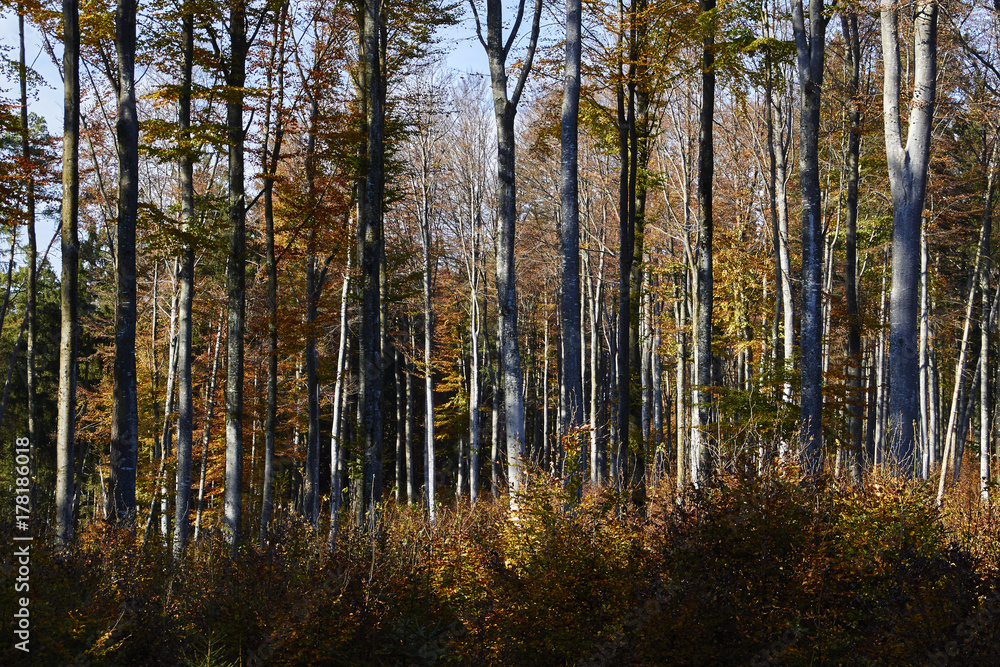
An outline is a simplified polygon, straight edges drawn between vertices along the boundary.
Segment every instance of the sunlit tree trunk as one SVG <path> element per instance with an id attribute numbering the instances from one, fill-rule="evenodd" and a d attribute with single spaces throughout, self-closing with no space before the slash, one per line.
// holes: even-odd
<path id="1" fill-rule="evenodd" d="M 60 284 L 61 298 L 61 328 L 60 333 L 56 481 L 56 523 L 55 540 L 58 545 L 68 546 L 72 538 L 73 529 L 74 458 L 76 406 L 76 373 L 78 326 L 78 258 L 79 252 L 78 229 L 79 190 L 78 167 L 80 111 L 79 54 L 80 45 L 78 0 L 63 0 L 62 6 L 64 38 L 63 74 L 64 82 L 64 98 L 61 247 L 62 271 Z"/>
<path id="2" fill-rule="evenodd" d="M 208 456 L 211 439 L 211 428 L 215 402 L 216 382 L 224 322 L 223 317 L 223 312 L 220 308 L 218 316 L 218 323 L 210 373 L 207 387 L 205 391 L 205 420 L 202 438 L 202 453 L 200 467 L 197 510 L 194 527 L 193 539 L 197 542 L 200 532 L 204 507 Z"/>
<path id="3" fill-rule="evenodd" d="M 924 203 L 935 100 L 938 7 L 935 0 L 919 0 L 914 9 L 913 89 L 905 147 L 902 143 L 899 105 L 901 64 L 898 39 L 898 5 L 892 0 L 882 0 L 881 33 L 885 66 L 883 96 L 885 140 L 893 207 L 891 321 L 889 359 L 890 373 L 889 460 L 893 473 L 906 477 L 913 476 L 915 429 L 918 418 L 918 368 L 917 336 L 920 230 Z"/>

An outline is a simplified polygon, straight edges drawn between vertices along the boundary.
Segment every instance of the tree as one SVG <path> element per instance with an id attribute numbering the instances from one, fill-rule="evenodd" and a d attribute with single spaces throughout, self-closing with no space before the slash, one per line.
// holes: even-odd
<path id="1" fill-rule="evenodd" d="M 567 0 L 565 62 L 561 130 L 560 215 L 562 252 L 562 277 L 560 294 L 561 328 L 563 358 L 560 403 L 564 407 L 562 411 L 562 433 L 572 434 L 583 425 L 584 401 L 582 375 L 579 232 L 578 161 L 578 128 L 581 76 L 581 0 Z M 581 455 L 580 464 L 585 471 L 586 457 Z"/>
<path id="2" fill-rule="evenodd" d="M 181 211 L 181 230 L 184 236 L 181 254 L 179 277 L 180 287 L 178 307 L 178 406 L 177 453 L 173 550 L 175 556 L 182 554 L 188 535 L 193 439 L 193 413 L 192 360 L 194 276 L 195 262 L 193 243 L 189 237 L 194 216 L 194 184 L 191 148 L 191 109 L 194 33 L 193 7 L 190 0 L 185 0 L 182 17 L 181 42 L 181 78 L 178 102 L 178 123 L 180 146 L 179 164 Z"/>
<path id="3" fill-rule="evenodd" d="M 63 61 L 64 97 L 61 253 L 62 257 L 60 350 L 57 436 L 56 531 L 55 539 L 59 545 L 66 546 L 71 542 L 73 530 L 74 456 L 76 409 L 76 368 L 78 329 L 78 259 L 79 253 L 78 230 L 79 196 L 78 158 L 79 152 L 80 102 L 79 59 L 80 44 L 78 0 L 63 0 L 64 52 Z"/>
<path id="4" fill-rule="evenodd" d="M 364 0 L 361 33 L 361 61 L 367 132 L 365 150 L 363 189 L 358 193 L 363 203 L 357 231 L 358 254 L 361 271 L 361 324 L 359 336 L 360 361 L 359 394 L 359 422 L 364 461 L 360 503 L 359 509 L 369 530 L 373 530 L 376 522 L 376 506 L 381 502 L 382 482 L 381 452 L 383 436 L 381 406 L 382 383 L 380 281 L 381 257 L 384 252 L 383 213 L 385 166 L 385 129 L 384 82 L 381 58 L 381 37 L 384 27 L 382 0 Z"/>
<path id="5" fill-rule="evenodd" d="M 531 68 L 538 39 L 542 2 L 536 0 L 532 20 L 529 45 L 512 91 L 508 91 L 507 59 L 518 33 L 524 13 L 526 0 L 519 0 L 517 15 L 507 39 L 503 39 L 503 3 L 499 0 L 486 0 L 487 10 L 485 39 L 474 0 L 469 0 L 476 22 L 477 36 L 488 56 L 494 103 L 494 114 L 497 127 L 498 213 L 496 280 L 498 297 L 500 364 L 503 380 L 505 424 L 508 464 L 508 479 L 512 511 L 517 509 L 516 495 L 523 490 L 526 480 L 523 464 L 525 450 L 523 385 L 520 355 L 517 342 L 517 299 L 514 248 L 517 212 L 516 191 L 514 120 L 523 89 Z"/>
<path id="6" fill-rule="evenodd" d="M 823 387 L 821 347 L 823 329 L 821 295 L 823 259 L 822 198 L 820 183 L 818 147 L 825 50 L 825 35 L 829 16 L 824 14 L 824 0 L 809 0 L 808 30 L 805 23 L 803 0 L 792 0 L 792 20 L 797 56 L 802 108 L 800 114 L 800 175 L 802 199 L 802 295 L 800 343 L 801 366 L 800 417 L 800 454 L 803 466 L 810 473 L 817 473 L 822 465 L 822 421 Z"/>
<path id="7" fill-rule="evenodd" d="M 245 311 L 246 215 L 244 172 L 244 140 L 243 109 L 247 54 L 246 3 L 242 0 L 234 0 L 230 6 L 229 19 L 230 50 L 226 79 L 228 99 L 226 104 L 229 163 L 229 254 L 226 273 L 228 297 L 225 409 L 226 417 L 226 455 L 223 529 L 227 543 L 235 550 L 240 531 L 243 464 L 243 417 L 244 343 Z"/>
<path id="8" fill-rule="evenodd" d="M 691 461 L 691 479 L 696 486 L 707 471 L 704 433 L 710 418 L 709 401 L 706 395 L 714 382 L 712 370 L 713 284 L 713 192 L 714 158 L 713 126 L 715 122 L 715 89 L 716 85 L 714 44 L 715 32 L 710 22 L 704 36 L 702 56 L 702 100 L 699 129 L 698 207 L 698 239 L 695 278 L 695 377 L 692 401 L 697 419 L 692 430 Z M 701 0 L 701 12 L 714 23 L 715 0 Z"/>
<path id="9" fill-rule="evenodd" d="M 914 18 L 913 87 L 905 147 L 902 142 L 899 103 L 901 88 L 901 62 L 898 31 L 898 7 L 890 0 L 882 0 L 881 33 L 884 58 L 883 110 L 886 151 L 893 206 L 892 263 L 892 284 L 890 300 L 890 349 L 889 353 L 890 397 L 890 462 L 894 472 L 905 477 L 914 475 L 915 426 L 918 422 L 918 388 L 919 384 L 917 336 L 921 220 L 926 190 L 937 73 L 937 4 L 935 0 L 922 0 L 916 4 Z"/>
<path id="10" fill-rule="evenodd" d="M 115 43 L 118 60 L 118 99 L 117 140 L 119 163 L 118 208 L 116 259 L 117 286 L 114 375 L 109 486 L 105 511 L 108 522 L 128 524 L 134 521 L 136 509 L 135 491 L 138 450 L 138 418 L 135 349 L 136 323 L 136 279 L 135 256 L 139 185 L 138 137 L 139 127 L 136 106 L 135 80 L 136 34 L 136 0 L 119 0 L 115 17 Z"/>

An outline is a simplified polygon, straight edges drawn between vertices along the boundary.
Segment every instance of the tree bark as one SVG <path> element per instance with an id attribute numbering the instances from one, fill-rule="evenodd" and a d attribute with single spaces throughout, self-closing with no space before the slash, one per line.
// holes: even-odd
<path id="1" fill-rule="evenodd" d="M 848 429 L 850 439 L 847 445 L 848 463 L 852 481 L 856 484 L 861 483 L 862 415 L 864 379 L 861 348 L 861 319 L 857 293 L 857 226 L 861 113 L 859 101 L 860 63 L 860 42 L 857 12 L 852 10 L 841 14 L 843 31 L 846 42 L 847 63 L 850 70 L 848 88 L 848 115 L 849 129 L 846 162 L 847 192 L 845 218 L 846 237 L 845 295 L 848 323 L 847 354 L 848 374 L 850 390 Z"/>
<path id="2" fill-rule="evenodd" d="M 581 76 L 580 72 L 581 54 L 581 0 L 566 0 L 566 39 L 561 131 L 560 185 L 561 257 L 562 271 L 560 297 L 561 333 L 563 356 L 560 403 L 564 408 L 560 412 L 566 421 L 562 424 L 562 432 L 575 438 L 583 424 L 583 385 L 581 377 L 582 367 L 580 300 L 578 158 L 578 125 Z M 580 474 L 585 473 L 586 459 L 580 456 Z"/>
<path id="3" fill-rule="evenodd" d="M 517 337 L 517 302 L 514 247 L 517 214 L 515 172 L 515 139 L 514 122 L 518 104 L 532 64 L 538 39 L 542 2 L 536 0 L 532 20 L 530 41 L 513 90 L 508 94 L 507 57 L 517 35 L 527 0 L 520 0 L 516 20 L 507 39 L 503 39 L 503 3 L 499 0 L 487 0 L 486 35 L 484 40 L 474 2 L 469 1 L 476 18 L 479 39 L 487 54 L 490 68 L 497 131 L 498 225 L 496 272 L 499 326 L 500 365 L 503 376 L 505 424 L 508 465 L 508 484 L 512 512 L 516 514 L 518 507 L 518 496 L 527 481 L 523 461 L 525 450 L 524 406 L 522 369 Z"/>
<path id="4" fill-rule="evenodd" d="M 383 244 L 384 138 L 383 74 L 380 62 L 380 35 L 384 20 L 381 0 L 365 0 L 363 23 L 363 62 L 366 102 L 367 141 L 366 145 L 364 207 L 358 230 L 358 254 L 361 271 L 361 311 L 359 400 L 361 437 L 364 458 L 361 500 L 361 508 L 366 528 L 373 531 L 377 520 L 377 506 L 382 496 L 382 468 L 381 455 L 383 435 L 381 407 L 382 375 L 380 286 L 381 257 L 384 250 Z"/>
<path id="5" fill-rule="evenodd" d="M 698 237 L 697 246 L 694 332 L 695 346 L 695 385 L 692 391 L 693 417 L 696 421 L 692 430 L 690 475 L 692 483 L 698 486 L 708 471 L 709 455 L 705 440 L 710 419 L 710 398 L 705 394 L 714 384 L 712 372 L 713 283 L 713 198 L 714 152 L 713 128 L 715 111 L 714 27 L 708 27 L 703 38 L 702 69 L 702 100 L 699 131 L 698 204 Z M 716 9 L 716 0 L 701 0 L 700 9 L 703 15 Z"/>
<path id="6" fill-rule="evenodd" d="M 819 162 L 818 145 L 825 50 L 825 33 L 829 17 L 824 15 L 824 0 L 809 0 L 809 19 L 806 27 L 802 0 L 792 0 L 792 17 L 801 91 L 800 134 L 800 176 L 802 195 L 802 293 L 800 347 L 801 388 L 800 395 L 800 459 L 807 474 L 816 474 L 821 470 L 823 462 L 822 419 L 822 323 L 821 290 L 823 255 L 822 201 L 819 180 Z"/>
<path id="7" fill-rule="evenodd" d="M 235 0 L 230 6 L 229 31 L 231 49 L 227 77 L 230 98 L 227 102 L 227 136 L 229 144 L 229 255 L 227 265 L 227 283 L 228 299 L 225 409 L 226 407 L 226 448 L 223 532 L 226 542 L 234 552 L 240 537 L 241 525 L 241 502 L 243 467 L 243 400 L 244 358 L 246 237 L 245 226 L 246 216 L 244 168 L 243 88 L 245 84 L 247 46 L 245 4 L 243 0 Z"/>
<path id="8" fill-rule="evenodd" d="M 925 195 L 935 97 L 938 6 L 935 0 L 920 0 L 915 7 L 913 64 L 914 78 L 906 144 L 902 146 L 899 104 L 901 67 L 898 38 L 898 7 L 892 0 L 882 0 L 881 33 L 885 66 L 883 96 L 885 139 L 893 204 L 892 275 L 890 346 L 889 355 L 890 376 L 889 459 L 894 474 L 910 478 L 914 472 L 915 426 L 918 422 L 918 366 L 917 337 L 920 230 Z"/>
<path id="9" fill-rule="evenodd" d="M 78 168 L 80 107 L 79 59 L 80 44 L 78 0 L 63 0 L 64 52 L 63 62 L 64 100 L 61 246 L 62 272 L 60 284 L 61 298 L 61 327 L 60 331 L 56 482 L 56 543 L 64 547 L 69 545 L 73 532 L 74 458 L 76 406 L 76 372 L 78 328 L 78 258 L 79 252 L 78 229 L 79 189 Z"/>
<path id="10" fill-rule="evenodd" d="M 186 240 L 181 250 L 178 328 L 178 421 L 175 508 L 173 546 L 174 555 L 179 558 L 188 539 L 193 439 L 192 330 L 195 258 L 191 240 Z M 194 40 L 192 6 L 185 1 L 182 23 L 182 79 L 179 94 L 179 128 L 182 145 L 179 162 L 182 230 L 187 238 L 194 216 L 193 165 L 190 152 L 191 96 Z"/>
<path id="11" fill-rule="evenodd" d="M 34 166 L 31 151 L 31 139 L 28 119 L 27 72 L 24 38 L 25 32 L 24 25 L 25 7 L 23 0 L 18 4 L 19 40 L 19 76 L 21 105 L 22 157 L 26 170 L 26 223 L 28 241 L 26 306 L 27 328 L 26 359 L 27 413 L 31 479 L 30 508 L 36 507 L 37 493 L 37 470 L 39 427 L 37 421 L 37 385 L 36 362 L 37 327 L 37 250 L 35 225 L 36 215 Z"/>
<path id="12" fill-rule="evenodd" d="M 202 436 L 202 451 L 200 477 L 198 495 L 198 502 L 193 539 L 197 542 L 200 532 L 204 507 L 204 500 L 209 446 L 211 441 L 211 430 L 215 399 L 216 380 L 223 325 L 223 313 L 221 308 L 218 315 L 218 324 L 211 367 L 205 399 L 206 406 L 204 430 Z"/>

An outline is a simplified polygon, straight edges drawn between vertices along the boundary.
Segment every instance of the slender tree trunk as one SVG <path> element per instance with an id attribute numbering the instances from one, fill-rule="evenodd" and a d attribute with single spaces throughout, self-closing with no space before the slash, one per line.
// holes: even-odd
<path id="1" fill-rule="evenodd" d="M 914 472 L 914 452 L 915 426 L 918 422 L 918 366 L 917 337 L 920 230 L 925 194 L 935 99 L 936 65 L 937 0 L 920 0 L 915 7 L 913 64 L 914 78 L 906 145 L 902 144 L 899 105 L 901 68 L 898 38 L 898 7 L 892 0 L 882 0 L 881 33 L 885 66 L 883 95 L 885 139 L 893 204 L 892 277 L 890 346 L 889 355 L 890 377 L 890 416 L 889 420 L 890 462 L 894 474 L 910 478 Z"/>
<path id="2" fill-rule="evenodd" d="M 69 546 L 73 534 L 74 453 L 76 408 L 76 370 L 78 327 L 78 258 L 79 252 L 78 229 L 79 190 L 78 167 L 80 112 L 79 58 L 80 45 L 78 0 L 62 0 L 64 54 L 63 61 L 64 99 L 61 245 L 62 271 L 60 286 L 61 296 L 61 328 L 60 333 L 56 479 L 56 527 L 55 540 L 58 545 Z"/>
<path id="3" fill-rule="evenodd" d="M 847 356 L 849 384 L 851 391 L 848 426 L 850 441 L 847 445 L 849 467 L 852 480 L 855 484 L 861 483 L 862 415 L 864 378 L 862 364 L 861 341 L 861 320 L 857 291 L 857 225 L 861 114 L 859 100 L 860 62 L 860 41 L 856 11 L 842 12 L 842 26 L 847 46 L 845 50 L 850 71 L 848 120 L 849 124 L 848 147 L 846 159 L 847 193 L 845 217 L 846 235 L 845 296 L 847 308 L 848 325 Z"/>
<path id="4" fill-rule="evenodd" d="M 319 515 L 319 445 L 320 435 L 319 412 L 320 408 L 319 385 L 319 360 L 316 344 L 317 334 L 315 325 L 324 280 L 316 253 L 316 226 L 315 213 L 311 212 L 307 235 L 306 280 L 306 343 L 305 356 L 307 399 L 307 437 L 304 487 L 304 517 L 315 529 L 318 525 Z M 312 96 L 306 153 L 306 175 L 309 205 L 314 211 L 318 204 L 316 177 L 316 136 L 319 113 L 319 101 L 314 91 Z"/>
<path id="5" fill-rule="evenodd" d="M 710 399 L 706 392 L 713 385 L 711 352 L 713 317 L 713 198 L 714 152 L 713 128 L 715 104 L 714 27 L 708 27 L 703 40 L 702 79 L 702 99 L 699 132 L 698 215 L 698 240 L 697 244 L 694 336 L 695 340 L 695 378 L 692 399 L 695 423 L 692 429 L 691 462 L 691 480 L 697 486 L 708 471 L 708 453 L 705 430 L 710 422 Z M 716 0 L 701 0 L 701 11 L 703 15 L 716 9 Z"/>
<path id="6" fill-rule="evenodd" d="M 266 166 L 267 176 L 264 182 L 263 202 L 264 206 L 266 271 L 267 275 L 267 320 L 268 324 L 267 381 L 267 401 L 264 434 L 265 442 L 264 471 L 259 538 L 259 546 L 263 546 L 267 537 L 273 510 L 273 491 L 275 440 L 275 432 L 277 425 L 278 341 L 277 304 L 277 265 L 275 246 L 273 189 L 283 141 L 284 129 L 284 73 L 285 23 L 288 6 L 285 2 L 277 15 L 272 36 L 275 48 L 272 52 L 272 66 L 268 71 L 268 90 L 272 85 L 271 73 L 276 68 L 278 72 L 277 101 L 273 139 L 270 148 L 265 138 L 262 159 Z M 266 135 L 270 134 L 271 100 L 269 96 L 265 112 Z"/>
<path id="7" fill-rule="evenodd" d="M 27 71 L 24 38 L 24 21 L 25 7 L 23 0 L 18 4 L 19 40 L 19 77 L 21 104 L 22 158 L 28 171 L 26 175 L 26 223 L 28 243 L 26 311 L 27 323 L 26 368 L 28 437 L 31 475 L 30 507 L 35 509 L 37 497 L 37 469 L 39 429 L 37 421 L 37 384 L 36 361 L 37 325 L 37 252 L 35 224 L 36 220 L 34 166 L 31 154 L 31 139 L 28 121 Z"/>
<path id="8" fill-rule="evenodd" d="M 413 372 L 412 365 L 407 360 L 405 373 L 406 391 L 405 443 L 407 468 L 406 473 L 407 495 L 408 502 L 411 506 L 418 501 L 418 486 L 416 482 L 416 474 L 417 470 L 414 446 L 415 420 L 415 398 L 413 386 Z M 409 318 L 408 325 L 410 340 L 410 350 L 415 349 L 415 341 L 412 318 Z"/>
<path id="9" fill-rule="evenodd" d="M 581 45 L 581 0 L 566 0 L 566 39 L 561 134 L 560 208 L 562 256 L 562 274 L 560 295 L 561 335 L 563 354 L 560 394 L 561 413 L 565 420 L 562 424 L 562 432 L 575 438 L 583 424 L 583 406 L 582 359 L 581 342 L 579 246 L 578 145 L 578 118 L 579 114 Z M 580 456 L 581 476 L 586 468 L 585 458 Z"/>
<path id="10" fill-rule="evenodd" d="M 347 307 L 350 284 L 351 254 L 349 250 L 341 293 L 340 322 L 340 334 L 338 347 L 337 370 L 333 398 L 333 410 L 331 426 L 331 509 L 328 547 L 332 549 L 336 537 L 341 491 L 340 469 L 343 447 L 342 428 L 341 426 L 345 391 L 345 377 L 349 343 L 347 313 Z M 411 461 L 408 455 L 407 461 Z"/>
<path id="11" fill-rule="evenodd" d="M 243 404 L 245 312 L 246 214 L 244 175 L 243 89 L 245 82 L 247 46 L 245 5 L 243 0 L 235 0 L 230 6 L 229 26 L 230 46 L 227 80 L 231 96 L 226 105 L 229 149 L 229 220 L 230 234 L 227 270 L 228 312 L 227 321 L 226 390 L 225 394 L 226 420 L 226 450 L 223 531 L 226 542 L 234 552 L 240 539 L 241 523 L 241 502 L 243 467 Z"/>
<path id="12" fill-rule="evenodd" d="M 930 334 L 929 285 L 928 267 L 929 259 L 927 236 L 927 225 L 925 220 L 921 233 L 920 284 L 920 324 L 919 357 L 920 441 L 921 445 L 920 466 L 920 479 L 929 479 L 930 467 L 936 443 L 930 428 L 930 370 L 929 366 Z"/>
<path id="13" fill-rule="evenodd" d="M 473 289 L 470 295 L 470 354 L 469 407 L 470 417 L 469 440 L 470 448 L 469 471 L 470 503 L 474 505 L 478 502 L 481 462 L 480 463 L 481 424 L 480 397 L 481 391 L 479 337 L 481 325 L 478 291 Z"/>
<path id="14" fill-rule="evenodd" d="M 802 295 L 800 340 L 801 374 L 800 409 L 801 414 L 800 457 L 806 472 L 813 475 L 821 470 L 823 462 L 822 419 L 822 369 L 821 365 L 822 331 L 821 288 L 823 256 L 822 202 L 819 178 L 819 161 L 818 146 L 825 49 L 825 33 L 829 17 L 824 15 L 824 0 L 809 0 L 808 30 L 803 11 L 803 0 L 792 0 L 792 15 L 801 90 L 800 135 L 800 176 L 802 195 Z"/>
<path id="15" fill-rule="evenodd" d="M 222 335 L 223 323 L 223 312 L 220 308 L 218 319 L 218 324 L 210 374 L 205 399 L 206 408 L 205 415 L 205 423 L 202 438 L 202 451 L 197 511 L 196 515 L 193 539 L 197 542 L 200 532 L 204 507 L 204 500 L 209 446 L 211 441 L 211 430 L 214 407 L 217 372 Z"/>
<path id="16" fill-rule="evenodd" d="M 188 539 L 193 439 L 192 340 L 192 316 L 195 260 L 193 246 L 186 241 L 181 251 L 178 329 L 178 418 L 176 484 L 173 551 L 176 558 L 182 553 Z M 186 2 L 182 25 L 182 78 L 179 99 L 179 128 L 183 145 L 179 162 L 180 174 L 182 230 L 189 233 L 194 214 L 193 164 L 187 143 L 190 139 L 192 70 L 193 64 L 193 18 L 191 5 Z"/>

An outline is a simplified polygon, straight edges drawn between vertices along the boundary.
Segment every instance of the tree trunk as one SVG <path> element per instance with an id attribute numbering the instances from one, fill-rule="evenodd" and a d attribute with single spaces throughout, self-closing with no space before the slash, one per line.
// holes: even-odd
<path id="1" fill-rule="evenodd" d="M 581 0 L 567 0 L 565 60 L 561 128 L 560 188 L 561 254 L 562 271 L 560 297 L 562 360 L 560 403 L 564 408 L 560 411 L 565 420 L 562 424 L 562 432 L 575 438 L 583 424 L 583 406 L 582 359 L 581 342 L 579 245 L 578 152 L 578 123 L 581 76 L 580 72 L 581 54 Z M 586 466 L 585 457 L 580 456 L 581 476 Z"/>
<path id="2" fill-rule="evenodd" d="M 822 201 L 819 180 L 819 162 L 818 145 L 825 50 L 825 33 L 829 17 L 824 15 L 824 0 L 809 0 L 809 22 L 807 30 L 803 13 L 803 0 L 792 0 L 792 16 L 801 91 L 800 136 L 800 176 L 802 195 L 802 292 L 800 350 L 801 385 L 800 398 L 801 421 L 800 440 L 800 458 L 807 473 L 814 474 L 821 470 L 823 462 L 822 419 L 822 369 L 821 365 L 822 331 L 821 287 L 823 256 Z"/>
<path id="3" fill-rule="evenodd" d="M 900 84 L 900 58 L 898 38 L 898 7 L 892 0 L 882 0 L 881 33 L 885 66 L 883 95 L 885 140 L 893 205 L 892 276 L 890 348 L 889 353 L 890 379 L 890 463 L 895 474 L 910 478 L 914 471 L 914 429 L 918 419 L 918 359 L 917 346 L 918 292 L 921 220 L 924 204 L 935 98 L 936 60 L 937 0 L 920 0 L 915 7 L 913 64 L 914 78 L 906 145 L 902 145 L 899 108 Z"/>
<path id="4" fill-rule="evenodd" d="M 275 430 L 277 426 L 278 342 L 277 301 L 277 263 L 275 252 L 273 188 L 283 141 L 284 129 L 284 109 L 282 104 L 284 97 L 284 29 L 287 7 L 287 2 L 282 8 L 274 24 L 273 41 L 276 45 L 278 72 L 278 86 L 274 133 L 271 146 L 264 140 L 262 161 L 266 168 L 266 176 L 263 186 L 267 296 L 268 347 L 267 356 L 267 401 L 264 434 L 265 442 L 264 471 L 259 538 L 259 545 L 263 546 L 267 537 L 273 509 L 273 492 L 275 437 Z M 266 135 L 270 133 L 271 100 L 269 96 L 265 113 Z M 269 68 L 267 86 L 270 91 L 272 82 Z"/>
<path id="5" fill-rule="evenodd" d="M 846 42 L 845 52 L 850 73 L 848 88 L 848 120 L 849 124 L 848 147 L 846 158 L 847 193 L 845 217 L 846 237 L 845 296 L 848 322 L 847 355 L 847 371 L 850 389 L 848 431 L 850 440 L 847 444 L 848 462 L 852 481 L 858 485 L 861 481 L 862 415 L 864 378 L 861 351 L 861 320 L 857 291 L 857 226 L 861 113 L 859 101 L 860 64 L 860 42 L 857 13 L 853 11 L 842 12 L 842 27 Z"/>
<path id="6" fill-rule="evenodd" d="M 176 484 L 173 551 L 176 558 L 182 553 L 188 537 L 193 439 L 192 340 L 192 315 L 195 260 L 193 247 L 188 240 L 181 249 L 178 339 L 178 418 Z M 194 213 L 193 164 L 187 143 L 190 139 L 192 70 L 193 66 L 193 17 L 190 6 L 186 1 L 182 25 L 182 79 L 179 94 L 179 128 L 183 144 L 179 161 L 180 178 L 182 231 L 189 232 Z"/>
<path id="7" fill-rule="evenodd" d="M 206 406 L 204 430 L 202 436 L 202 451 L 200 477 L 198 495 L 198 502 L 193 539 L 197 542 L 200 532 L 204 507 L 204 500 L 209 446 L 211 441 L 210 437 L 215 400 L 215 395 L 217 372 L 223 325 L 223 313 L 220 308 L 218 319 L 218 324 L 210 374 L 206 391 L 205 402 Z"/>
<path id="8" fill-rule="evenodd" d="M 76 368 L 78 329 L 78 258 L 79 252 L 78 229 L 79 189 L 78 169 L 80 108 L 79 60 L 80 45 L 78 0 L 63 0 L 64 52 L 63 62 L 64 98 L 61 246 L 62 270 L 60 285 L 61 297 L 61 327 L 60 334 L 56 482 L 56 543 L 64 547 L 69 545 L 73 532 L 74 458 L 76 406 Z"/>
<path id="9" fill-rule="evenodd" d="M 36 361 L 37 325 L 37 250 L 35 224 L 36 219 L 34 166 L 31 154 L 30 130 L 28 123 L 27 71 L 24 38 L 24 21 L 25 7 L 23 1 L 18 5 L 19 39 L 19 76 L 21 103 L 22 158 L 29 171 L 26 175 L 26 223 L 28 242 L 26 311 L 27 323 L 26 368 L 27 408 L 31 488 L 30 493 L 30 507 L 36 507 L 37 495 L 37 468 L 39 429 L 37 421 L 37 384 Z"/>
<path id="10" fill-rule="evenodd" d="M 384 131 L 383 80 L 380 62 L 380 35 L 383 21 L 381 0 L 364 0 L 362 51 L 366 101 L 367 139 L 366 143 L 363 215 L 359 218 L 358 237 L 358 254 L 361 271 L 361 308 L 359 396 L 361 439 L 364 459 L 360 509 L 367 529 L 373 531 L 377 521 L 376 508 L 382 493 L 382 470 L 381 453 L 383 436 L 381 406 L 382 376 L 380 286 L 381 255 L 384 251 L 382 225 L 384 178 Z"/>
<path id="11" fill-rule="evenodd" d="M 338 347 L 337 370 L 333 398 L 333 411 L 331 425 L 331 509 L 328 548 L 332 549 L 336 536 L 342 489 L 340 471 L 344 440 L 341 426 L 346 385 L 345 381 L 346 365 L 350 338 L 348 334 L 347 307 L 350 284 L 351 255 L 349 249 L 345 268 L 341 296 L 340 319 L 340 334 Z M 411 460 L 408 454 L 407 461 Z"/>
<path id="12" fill-rule="evenodd" d="M 692 482 L 697 486 L 708 471 L 707 429 L 710 419 L 710 398 L 705 392 L 714 385 L 712 374 L 713 279 L 713 198 L 714 152 L 713 129 L 715 104 L 714 27 L 707 27 L 703 42 L 702 85 L 702 100 L 699 131 L 698 214 L 698 239 L 697 244 L 694 334 L 695 342 L 695 386 L 692 391 L 693 419 L 690 472 Z M 716 0 L 701 0 L 700 9 L 703 15 L 716 9 Z"/>
<path id="13" fill-rule="evenodd" d="M 227 103 L 227 135 L 229 146 L 229 254 L 226 273 L 228 297 L 225 407 L 226 411 L 226 451 L 223 532 L 226 542 L 234 552 L 240 538 L 242 477 L 243 472 L 243 399 L 244 359 L 246 233 L 245 229 L 246 215 L 244 172 L 243 92 L 248 46 L 247 42 L 245 5 L 243 0 L 235 0 L 230 6 L 229 29 L 231 47 L 227 78 L 231 98 Z"/>

